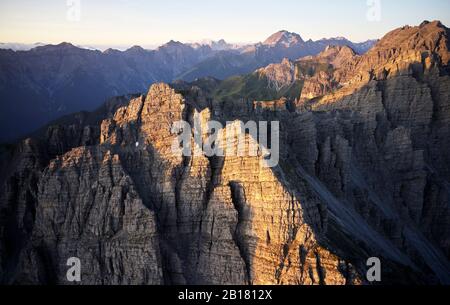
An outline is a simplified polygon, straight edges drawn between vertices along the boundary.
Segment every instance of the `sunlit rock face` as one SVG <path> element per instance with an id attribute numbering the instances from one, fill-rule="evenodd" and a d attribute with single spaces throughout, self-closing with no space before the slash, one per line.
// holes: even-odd
<path id="1" fill-rule="evenodd" d="M 50 282 L 63 284 L 66 280 L 65 262 L 68 257 L 78 257 L 86 264 L 82 276 L 85 282 L 96 284 L 166 284 L 341 284 L 357 282 L 358 276 L 350 263 L 332 253 L 318 242 L 317 237 L 324 234 L 326 225 L 326 208 L 313 193 L 305 198 L 279 178 L 277 171 L 261 166 L 262 154 L 252 157 L 243 156 L 211 157 L 200 156 L 184 157 L 172 153 L 172 144 L 177 135 L 170 133 L 174 121 L 199 119 L 203 125 L 212 117 L 210 109 L 197 110 L 193 101 L 187 101 L 166 84 L 152 85 L 148 94 L 131 100 L 128 105 L 118 109 L 112 117 L 101 122 L 99 142 L 93 146 L 81 146 L 53 159 L 41 173 L 36 193 L 32 200 L 35 206 L 33 229 L 21 252 L 14 280 L 21 283 Z M 231 142 L 237 152 L 237 135 Z M 256 141 L 247 135 L 246 140 L 249 144 Z M 221 132 L 223 137 L 227 137 L 224 128 Z"/>
<path id="2" fill-rule="evenodd" d="M 318 78 L 333 80 L 332 87 L 315 87 L 316 81 L 304 86 L 297 104 L 290 106 L 287 100 L 245 101 L 222 105 L 196 85 L 180 91 L 166 84 L 153 84 L 146 94 L 116 101 L 88 117 L 78 116 L 51 126 L 34 139 L 27 139 L 15 148 L 2 148 L 0 162 L 7 165 L 1 175 L 0 246 L 0 273 L 4 283 L 51 283 L 66 284 L 67 258 L 78 257 L 82 263 L 82 284 L 366 284 L 367 259 L 378 256 L 382 263 L 382 283 L 450 284 L 450 141 L 450 80 L 448 72 L 448 29 L 434 22 L 394 31 L 381 40 L 374 50 L 360 57 L 347 48 L 329 48 L 317 58 L 309 58 L 304 61 L 329 63 L 334 67 Z M 238 151 L 238 134 L 227 133 L 227 128 L 239 121 L 280 121 L 280 163 L 274 167 L 263 167 L 263 148 L 254 157 L 248 153 L 208 157 L 203 154 L 180 155 L 172 150 L 178 136 L 172 129 L 174 123 L 181 120 L 204 127 L 209 120 L 221 122 L 220 136 Z M 273 76 L 302 75 L 301 66 L 293 69 L 286 60 L 283 67 L 271 66 Z M 196 136 L 206 141 L 209 135 L 204 129 L 199 135 L 192 132 L 190 139 L 194 148 Z M 243 133 L 246 144 L 261 144 L 251 133 Z"/>
<path id="3" fill-rule="evenodd" d="M 173 283 L 238 284 L 316 284 L 322 283 L 339 284 L 355 281 L 351 265 L 328 251 L 317 242 L 316 234 L 322 234 L 324 224 L 319 211 L 326 210 L 318 199 L 303 202 L 300 196 L 283 184 L 272 169 L 261 167 L 262 156 L 246 157 L 233 156 L 219 157 L 194 156 L 190 157 L 174 156 L 171 148 L 176 136 L 170 132 L 173 122 L 183 119 L 190 121 L 197 119 L 204 125 L 212 118 L 210 109 L 197 110 L 195 101 L 186 101 L 169 86 L 161 84 L 152 86 L 147 96 L 131 101 L 128 107 L 119 109 L 113 120 L 102 124 L 103 145 L 120 145 L 125 166 L 135 181 L 142 181 L 139 187 L 150 209 L 157 211 L 161 238 L 163 255 L 166 259 L 167 279 Z M 232 141 L 234 151 L 238 150 L 237 133 Z M 248 134 L 246 142 L 256 142 Z M 225 126 L 220 136 L 227 137 Z M 136 140 L 140 143 L 140 147 L 134 148 Z"/>

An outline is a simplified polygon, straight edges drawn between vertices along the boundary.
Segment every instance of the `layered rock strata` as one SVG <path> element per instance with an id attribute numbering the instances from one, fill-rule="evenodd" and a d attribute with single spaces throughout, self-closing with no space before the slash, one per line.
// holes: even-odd
<path id="1" fill-rule="evenodd" d="M 2 281 L 8 283 L 65 283 L 68 257 L 79 257 L 82 263 L 82 284 L 366 284 L 367 258 L 378 257 L 382 263 L 382 283 L 450 284 L 450 105 L 450 82 L 448 66 L 448 29 L 437 22 L 397 30 L 389 34 L 369 53 L 360 57 L 348 50 L 327 49 L 322 60 L 330 63 L 334 85 L 323 91 L 313 88 L 295 109 L 285 101 L 238 101 L 224 104 L 213 100 L 197 85 L 178 93 L 166 84 L 153 84 L 148 93 L 104 111 L 94 119 L 63 122 L 47 129 L 40 137 L 25 140 L 14 150 L 2 149 L 1 164 L 9 164 L 1 174 L 0 251 Z M 236 135 L 228 135 L 226 127 L 237 121 L 280 121 L 280 163 L 271 169 L 261 166 L 264 153 L 207 157 L 203 154 L 181 155 L 172 151 L 177 134 L 172 132 L 173 123 L 181 120 L 205 126 L 208 120 L 218 120 L 225 127 L 218 132 L 237 148 Z M 196 138 L 206 139 L 209 134 L 204 132 L 191 134 L 192 148 Z M 259 140 L 244 132 L 246 143 L 254 143 Z"/>

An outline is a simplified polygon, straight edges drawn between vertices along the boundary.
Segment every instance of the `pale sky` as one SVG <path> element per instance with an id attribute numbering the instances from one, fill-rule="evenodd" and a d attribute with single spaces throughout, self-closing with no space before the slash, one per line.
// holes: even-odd
<path id="1" fill-rule="evenodd" d="M 58 43 L 64 41 L 82 45 L 98 45 L 123 46 L 140 45 L 144 46 L 159 45 L 173 39 L 184 42 L 200 41 L 206 39 L 222 39 L 237 43 L 262 41 L 271 34 L 282 29 L 298 33 L 304 38 L 316 40 L 325 37 L 344 36 L 356 42 L 374 38 L 380 38 L 390 30 L 407 24 L 418 25 L 424 20 L 441 20 L 446 26 L 450 26 L 450 0 L 262 0 L 167 0 L 163 1 L 139 0 L 0 0 L 0 42 L 35 43 Z M 370 3 L 380 1 L 380 21 L 370 21 L 367 17 Z M 77 10 L 67 4 L 80 2 L 80 20 L 76 22 Z"/>

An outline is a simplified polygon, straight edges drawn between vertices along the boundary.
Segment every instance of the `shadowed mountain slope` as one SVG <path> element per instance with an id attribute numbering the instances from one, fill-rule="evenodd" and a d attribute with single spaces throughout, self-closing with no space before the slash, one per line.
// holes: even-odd
<path id="1" fill-rule="evenodd" d="M 144 95 L 117 99 L 93 115 L 83 114 L 66 118 L 49 126 L 34 137 L 0 150 L 0 162 L 10 165 L 2 171 L 0 195 L 0 272 L 4 283 L 47 283 L 66 284 L 66 259 L 79 256 L 83 265 L 83 284 L 366 284 L 367 258 L 378 257 L 382 263 L 382 284 L 450 284 L 450 278 L 450 142 L 450 79 L 448 67 L 448 29 L 438 22 L 426 22 L 416 27 L 407 27 L 390 32 L 368 54 L 360 55 L 347 47 L 330 47 L 317 56 L 303 58 L 295 62 L 289 60 L 257 70 L 240 84 L 256 95 L 260 90 L 249 90 L 263 77 L 268 90 L 277 93 L 287 84 L 301 80 L 303 85 L 293 101 L 288 96 L 283 99 L 243 97 L 241 90 L 225 98 L 217 91 L 225 83 L 209 77 L 192 83 L 154 84 Z M 203 127 L 202 140 L 209 136 L 204 126 L 211 118 L 229 126 L 241 121 L 280 121 L 280 163 L 272 168 L 261 167 L 266 156 L 214 156 L 173 154 L 172 147 L 177 135 L 171 132 L 173 122 L 184 120 L 193 124 L 196 119 Z M 225 128 L 218 131 L 237 147 L 237 138 L 225 132 Z M 244 132 L 246 142 L 253 143 L 259 140 Z M 333 81 L 328 89 L 321 80 Z"/>

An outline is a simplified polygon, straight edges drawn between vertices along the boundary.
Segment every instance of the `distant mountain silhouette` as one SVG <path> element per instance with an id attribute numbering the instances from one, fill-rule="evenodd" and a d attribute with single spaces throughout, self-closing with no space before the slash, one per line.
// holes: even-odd
<path id="1" fill-rule="evenodd" d="M 25 135 L 40 127 L 51 120 L 66 114 L 82 110 L 93 110 L 109 97 L 126 94 L 145 91 L 149 84 L 161 81 L 168 82 L 178 79 L 191 81 L 197 78 L 211 76 L 222 80 L 233 75 L 246 74 L 256 69 L 281 60 L 285 57 L 293 59 L 307 55 L 315 55 L 327 47 L 327 40 L 304 42 L 298 34 L 281 31 L 268 38 L 266 42 L 240 48 L 226 43 L 224 40 L 202 44 L 184 44 L 180 42 L 171 41 L 155 50 L 146 50 L 138 46 L 132 47 L 125 51 L 110 49 L 103 52 L 98 50 L 81 48 L 66 42 L 56 45 L 40 45 L 27 51 L 15 51 L 11 49 L 0 49 L 0 138 L 0 142 L 9 141 Z M 338 41 L 330 40 L 333 44 L 347 44 L 356 49 L 354 44 L 347 40 Z M 359 52 L 365 51 L 372 45 L 369 43 L 360 47 Z"/>

